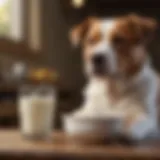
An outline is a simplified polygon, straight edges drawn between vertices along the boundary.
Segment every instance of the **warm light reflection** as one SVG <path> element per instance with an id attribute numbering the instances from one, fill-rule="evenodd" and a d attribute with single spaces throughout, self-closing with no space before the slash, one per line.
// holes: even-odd
<path id="1" fill-rule="evenodd" d="M 85 0 L 72 0 L 72 3 L 74 7 L 79 8 L 83 6 L 84 6 L 85 2 Z"/>

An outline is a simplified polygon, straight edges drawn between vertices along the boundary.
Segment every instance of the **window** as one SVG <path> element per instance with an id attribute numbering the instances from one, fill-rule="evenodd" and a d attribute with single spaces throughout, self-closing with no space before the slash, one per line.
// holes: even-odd
<path id="1" fill-rule="evenodd" d="M 23 41 L 27 41 L 30 48 L 37 50 L 41 49 L 41 1 L 39 0 L 0 0 L 0 39 L 3 38 L 8 38 L 18 42 Z M 27 14 L 27 19 L 25 16 L 26 12 Z"/>
<path id="2" fill-rule="evenodd" d="M 10 19 L 11 21 L 11 13 L 10 15 L 11 7 L 11 1 L 13 0 L 0 0 L 0 36 L 9 36 L 10 32 L 11 23 Z"/>
<path id="3" fill-rule="evenodd" d="M 22 3 L 20 3 L 24 0 L 0 0 L 0 37 L 8 37 L 15 40 L 21 40 L 23 34 L 22 33 Z"/>

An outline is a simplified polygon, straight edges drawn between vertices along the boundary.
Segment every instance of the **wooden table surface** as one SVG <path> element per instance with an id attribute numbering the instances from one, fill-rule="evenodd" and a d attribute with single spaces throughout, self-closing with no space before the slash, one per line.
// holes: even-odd
<path id="1" fill-rule="evenodd" d="M 30 159 L 37 159 L 44 158 L 67 159 L 100 159 L 104 159 L 108 158 L 110 159 L 114 158 L 119 159 L 125 159 L 129 158 L 130 159 L 134 158 L 139 159 L 151 159 L 156 158 L 160 159 L 160 149 L 159 145 L 145 146 L 133 146 L 109 145 L 102 146 L 94 145 L 74 145 L 72 144 L 68 141 L 66 141 L 66 137 L 64 133 L 56 131 L 53 134 L 52 140 L 47 142 L 48 141 L 36 141 L 26 140 L 23 138 L 18 130 L 0 130 L 0 158 L 6 156 L 18 158 L 30 157 Z"/>

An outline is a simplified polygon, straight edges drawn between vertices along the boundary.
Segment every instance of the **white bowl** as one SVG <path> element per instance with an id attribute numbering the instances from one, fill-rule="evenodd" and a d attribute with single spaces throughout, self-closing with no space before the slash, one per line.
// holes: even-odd
<path id="1" fill-rule="evenodd" d="M 75 117 L 71 115 L 65 115 L 63 118 L 63 123 L 65 132 L 66 132 L 69 137 L 75 137 L 79 139 L 81 139 L 83 136 L 83 139 L 88 140 L 92 139 L 92 141 L 97 139 L 106 139 L 110 137 L 112 137 L 118 134 L 121 130 L 122 122 L 122 118 L 118 117 L 101 118 L 89 117 Z"/>

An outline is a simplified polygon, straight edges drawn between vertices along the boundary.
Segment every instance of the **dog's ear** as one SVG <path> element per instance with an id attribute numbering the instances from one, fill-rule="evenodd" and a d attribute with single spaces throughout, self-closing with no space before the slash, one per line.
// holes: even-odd
<path id="1" fill-rule="evenodd" d="M 139 31 L 140 40 L 144 42 L 147 42 L 151 40 L 157 28 L 157 24 L 156 20 L 152 18 L 139 16 L 135 14 L 130 14 L 128 17 L 128 19 L 130 23 L 131 26 L 135 28 L 133 29 L 137 29 L 137 31 Z"/>
<path id="2" fill-rule="evenodd" d="M 89 29 L 92 23 L 95 19 L 94 17 L 89 17 L 81 23 L 73 27 L 70 32 L 70 39 L 72 43 L 74 46 L 78 46 L 83 40 Z"/>
<path id="3" fill-rule="evenodd" d="M 145 37 L 147 41 L 152 39 L 155 32 L 157 28 L 157 21 L 155 19 L 151 18 L 143 18 L 141 24 L 142 22 L 142 27 L 144 39 Z"/>

